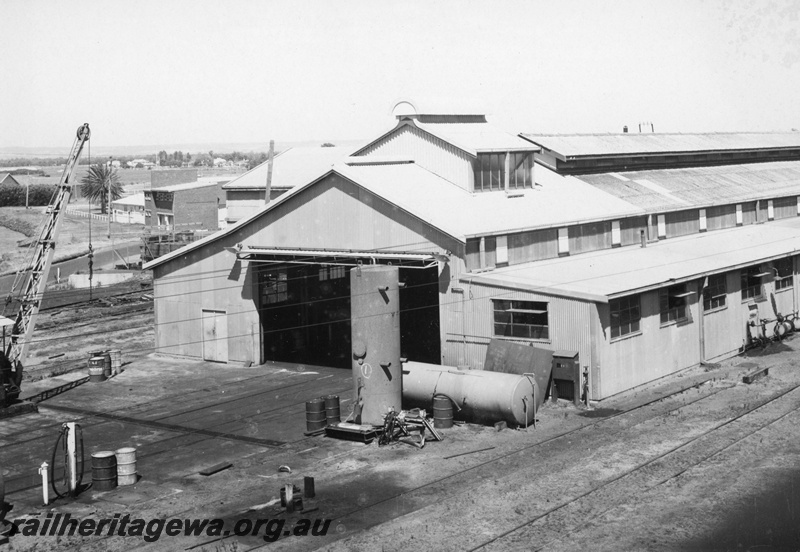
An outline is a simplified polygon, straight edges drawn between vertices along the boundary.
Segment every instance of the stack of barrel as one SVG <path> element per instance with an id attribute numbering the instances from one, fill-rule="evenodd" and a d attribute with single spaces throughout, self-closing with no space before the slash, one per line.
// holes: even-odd
<path id="1" fill-rule="evenodd" d="M 90 353 L 89 366 L 89 371 L 90 381 L 95 382 L 105 381 L 108 378 L 121 372 L 121 350 L 98 350 Z"/>
<path id="2" fill-rule="evenodd" d="M 323 429 L 328 425 L 340 422 L 340 403 L 338 395 L 330 395 L 318 398 L 306 402 L 306 418 L 307 432 L 310 433 L 319 431 Z"/>
<path id="3" fill-rule="evenodd" d="M 136 449 L 131 447 L 119 448 L 116 452 L 110 451 L 100 451 L 92 454 L 92 486 L 95 491 L 108 491 L 120 486 L 134 485 L 137 481 L 136 462 Z"/>

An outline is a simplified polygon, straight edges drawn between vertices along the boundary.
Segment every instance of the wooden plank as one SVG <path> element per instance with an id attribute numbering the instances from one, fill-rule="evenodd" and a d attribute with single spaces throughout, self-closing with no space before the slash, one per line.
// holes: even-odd
<path id="1" fill-rule="evenodd" d="M 747 374 L 742 379 L 743 383 L 750 384 L 759 379 L 768 375 L 769 369 L 767 366 L 762 368 L 758 369 Z"/>
<path id="2" fill-rule="evenodd" d="M 200 475 L 209 476 L 226 469 L 232 467 L 232 463 L 228 462 L 222 462 L 209 467 L 204 469 L 199 472 Z"/>

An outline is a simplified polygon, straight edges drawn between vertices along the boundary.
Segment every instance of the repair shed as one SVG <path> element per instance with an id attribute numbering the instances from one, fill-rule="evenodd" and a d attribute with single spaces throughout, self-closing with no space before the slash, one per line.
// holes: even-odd
<path id="1" fill-rule="evenodd" d="M 153 269 L 158 351 L 225 362 L 262 362 L 270 360 L 349 367 L 349 269 L 369 262 L 401 265 L 401 349 L 409 360 L 482 368 L 491 339 L 503 339 L 554 351 L 574 351 L 588 378 L 588 399 L 598 400 L 704 362 L 711 362 L 736 354 L 748 345 L 754 323 L 798 311 L 796 250 L 800 244 L 800 138 L 793 135 L 683 135 L 657 139 L 635 135 L 566 138 L 513 136 L 489 125 L 481 114 L 422 110 L 401 101 L 397 125 L 317 177 L 297 186 L 231 227 L 145 265 Z M 681 140 L 691 145 L 674 151 Z"/>

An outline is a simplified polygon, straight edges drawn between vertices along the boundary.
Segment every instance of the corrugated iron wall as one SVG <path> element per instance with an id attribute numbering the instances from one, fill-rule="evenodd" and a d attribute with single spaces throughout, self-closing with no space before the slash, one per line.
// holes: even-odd
<path id="1" fill-rule="evenodd" d="M 398 155 L 409 156 L 414 159 L 415 163 L 467 190 L 471 191 L 473 183 L 473 158 L 465 152 L 412 126 L 405 126 L 386 137 L 384 141 L 378 143 L 365 150 L 361 155 L 365 156 L 374 155 Z"/>
<path id="2" fill-rule="evenodd" d="M 488 345 L 493 335 L 494 324 L 492 299 L 510 299 L 547 302 L 548 306 L 548 322 L 550 339 L 544 340 L 510 339 L 513 341 L 551 350 L 571 350 L 579 352 L 582 365 L 591 365 L 592 347 L 590 326 L 596 318 L 596 307 L 588 302 L 522 291 L 462 282 L 455 285 L 463 291 L 454 293 L 452 288 L 444 301 L 442 321 L 443 333 L 442 351 L 445 364 L 454 365 L 468 365 L 474 369 L 482 369 Z"/>

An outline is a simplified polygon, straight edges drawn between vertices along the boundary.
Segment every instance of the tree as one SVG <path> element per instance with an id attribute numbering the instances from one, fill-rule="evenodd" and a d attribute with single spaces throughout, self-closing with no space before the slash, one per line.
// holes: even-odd
<path id="1" fill-rule="evenodd" d="M 112 201 L 118 199 L 122 196 L 122 185 L 119 180 L 116 169 L 103 165 L 99 166 L 91 166 L 88 170 L 86 176 L 81 179 L 82 186 L 81 189 L 82 195 L 87 198 L 92 202 L 100 201 L 101 207 L 101 213 L 106 214 L 108 205 L 107 194 L 110 187 Z"/>

